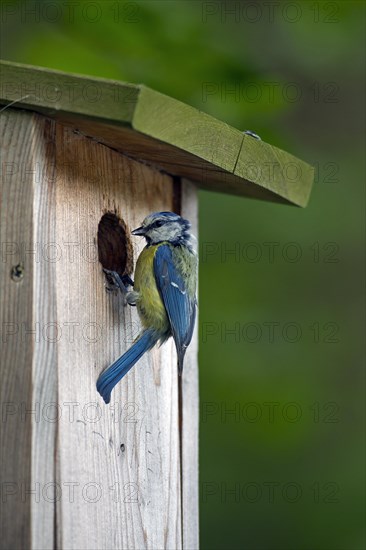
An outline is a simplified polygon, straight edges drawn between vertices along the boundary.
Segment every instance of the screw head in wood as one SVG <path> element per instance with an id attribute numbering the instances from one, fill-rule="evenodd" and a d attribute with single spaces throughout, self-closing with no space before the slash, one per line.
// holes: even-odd
<path id="1" fill-rule="evenodd" d="M 17 264 L 17 265 L 12 267 L 11 272 L 11 277 L 14 282 L 19 282 L 23 279 L 24 275 L 24 266 L 21 264 Z"/>

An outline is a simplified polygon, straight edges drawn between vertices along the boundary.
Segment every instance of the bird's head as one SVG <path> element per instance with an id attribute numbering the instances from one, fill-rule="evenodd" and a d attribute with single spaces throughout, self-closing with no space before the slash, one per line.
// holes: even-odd
<path id="1" fill-rule="evenodd" d="M 191 245 L 190 241 L 191 237 L 189 231 L 190 225 L 189 221 L 172 212 L 156 212 L 147 216 L 143 221 L 141 226 L 131 232 L 134 235 L 144 236 L 148 245 L 155 244 L 166 241 L 176 245 L 183 244 L 190 247 Z"/>

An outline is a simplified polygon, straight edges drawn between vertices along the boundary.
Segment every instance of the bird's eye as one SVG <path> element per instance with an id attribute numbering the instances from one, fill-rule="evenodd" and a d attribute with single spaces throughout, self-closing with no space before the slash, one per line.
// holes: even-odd
<path id="1" fill-rule="evenodd" d="M 157 227 L 161 227 L 162 226 L 164 222 L 162 220 L 158 220 L 155 222 L 155 226 Z"/>

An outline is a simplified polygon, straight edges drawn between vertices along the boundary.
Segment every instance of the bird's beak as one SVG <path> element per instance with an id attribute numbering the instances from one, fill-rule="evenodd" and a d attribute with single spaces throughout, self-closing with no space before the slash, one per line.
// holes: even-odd
<path id="1" fill-rule="evenodd" d="M 131 234 L 137 236 L 144 236 L 146 231 L 144 227 L 140 227 L 131 231 Z"/>

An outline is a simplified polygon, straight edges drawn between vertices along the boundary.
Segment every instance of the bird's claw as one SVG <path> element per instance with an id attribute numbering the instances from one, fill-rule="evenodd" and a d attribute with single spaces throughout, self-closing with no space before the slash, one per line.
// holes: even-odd
<path id="1" fill-rule="evenodd" d="M 119 289 L 123 295 L 127 295 L 129 291 L 129 287 L 133 287 L 133 282 L 131 278 L 127 275 L 120 276 L 118 272 L 110 270 L 103 268 L 103 270 L 106 276 L 107 280 L 106 284 L 105 284 L 107 292 L 112 292 L 116 293 Z"/>

